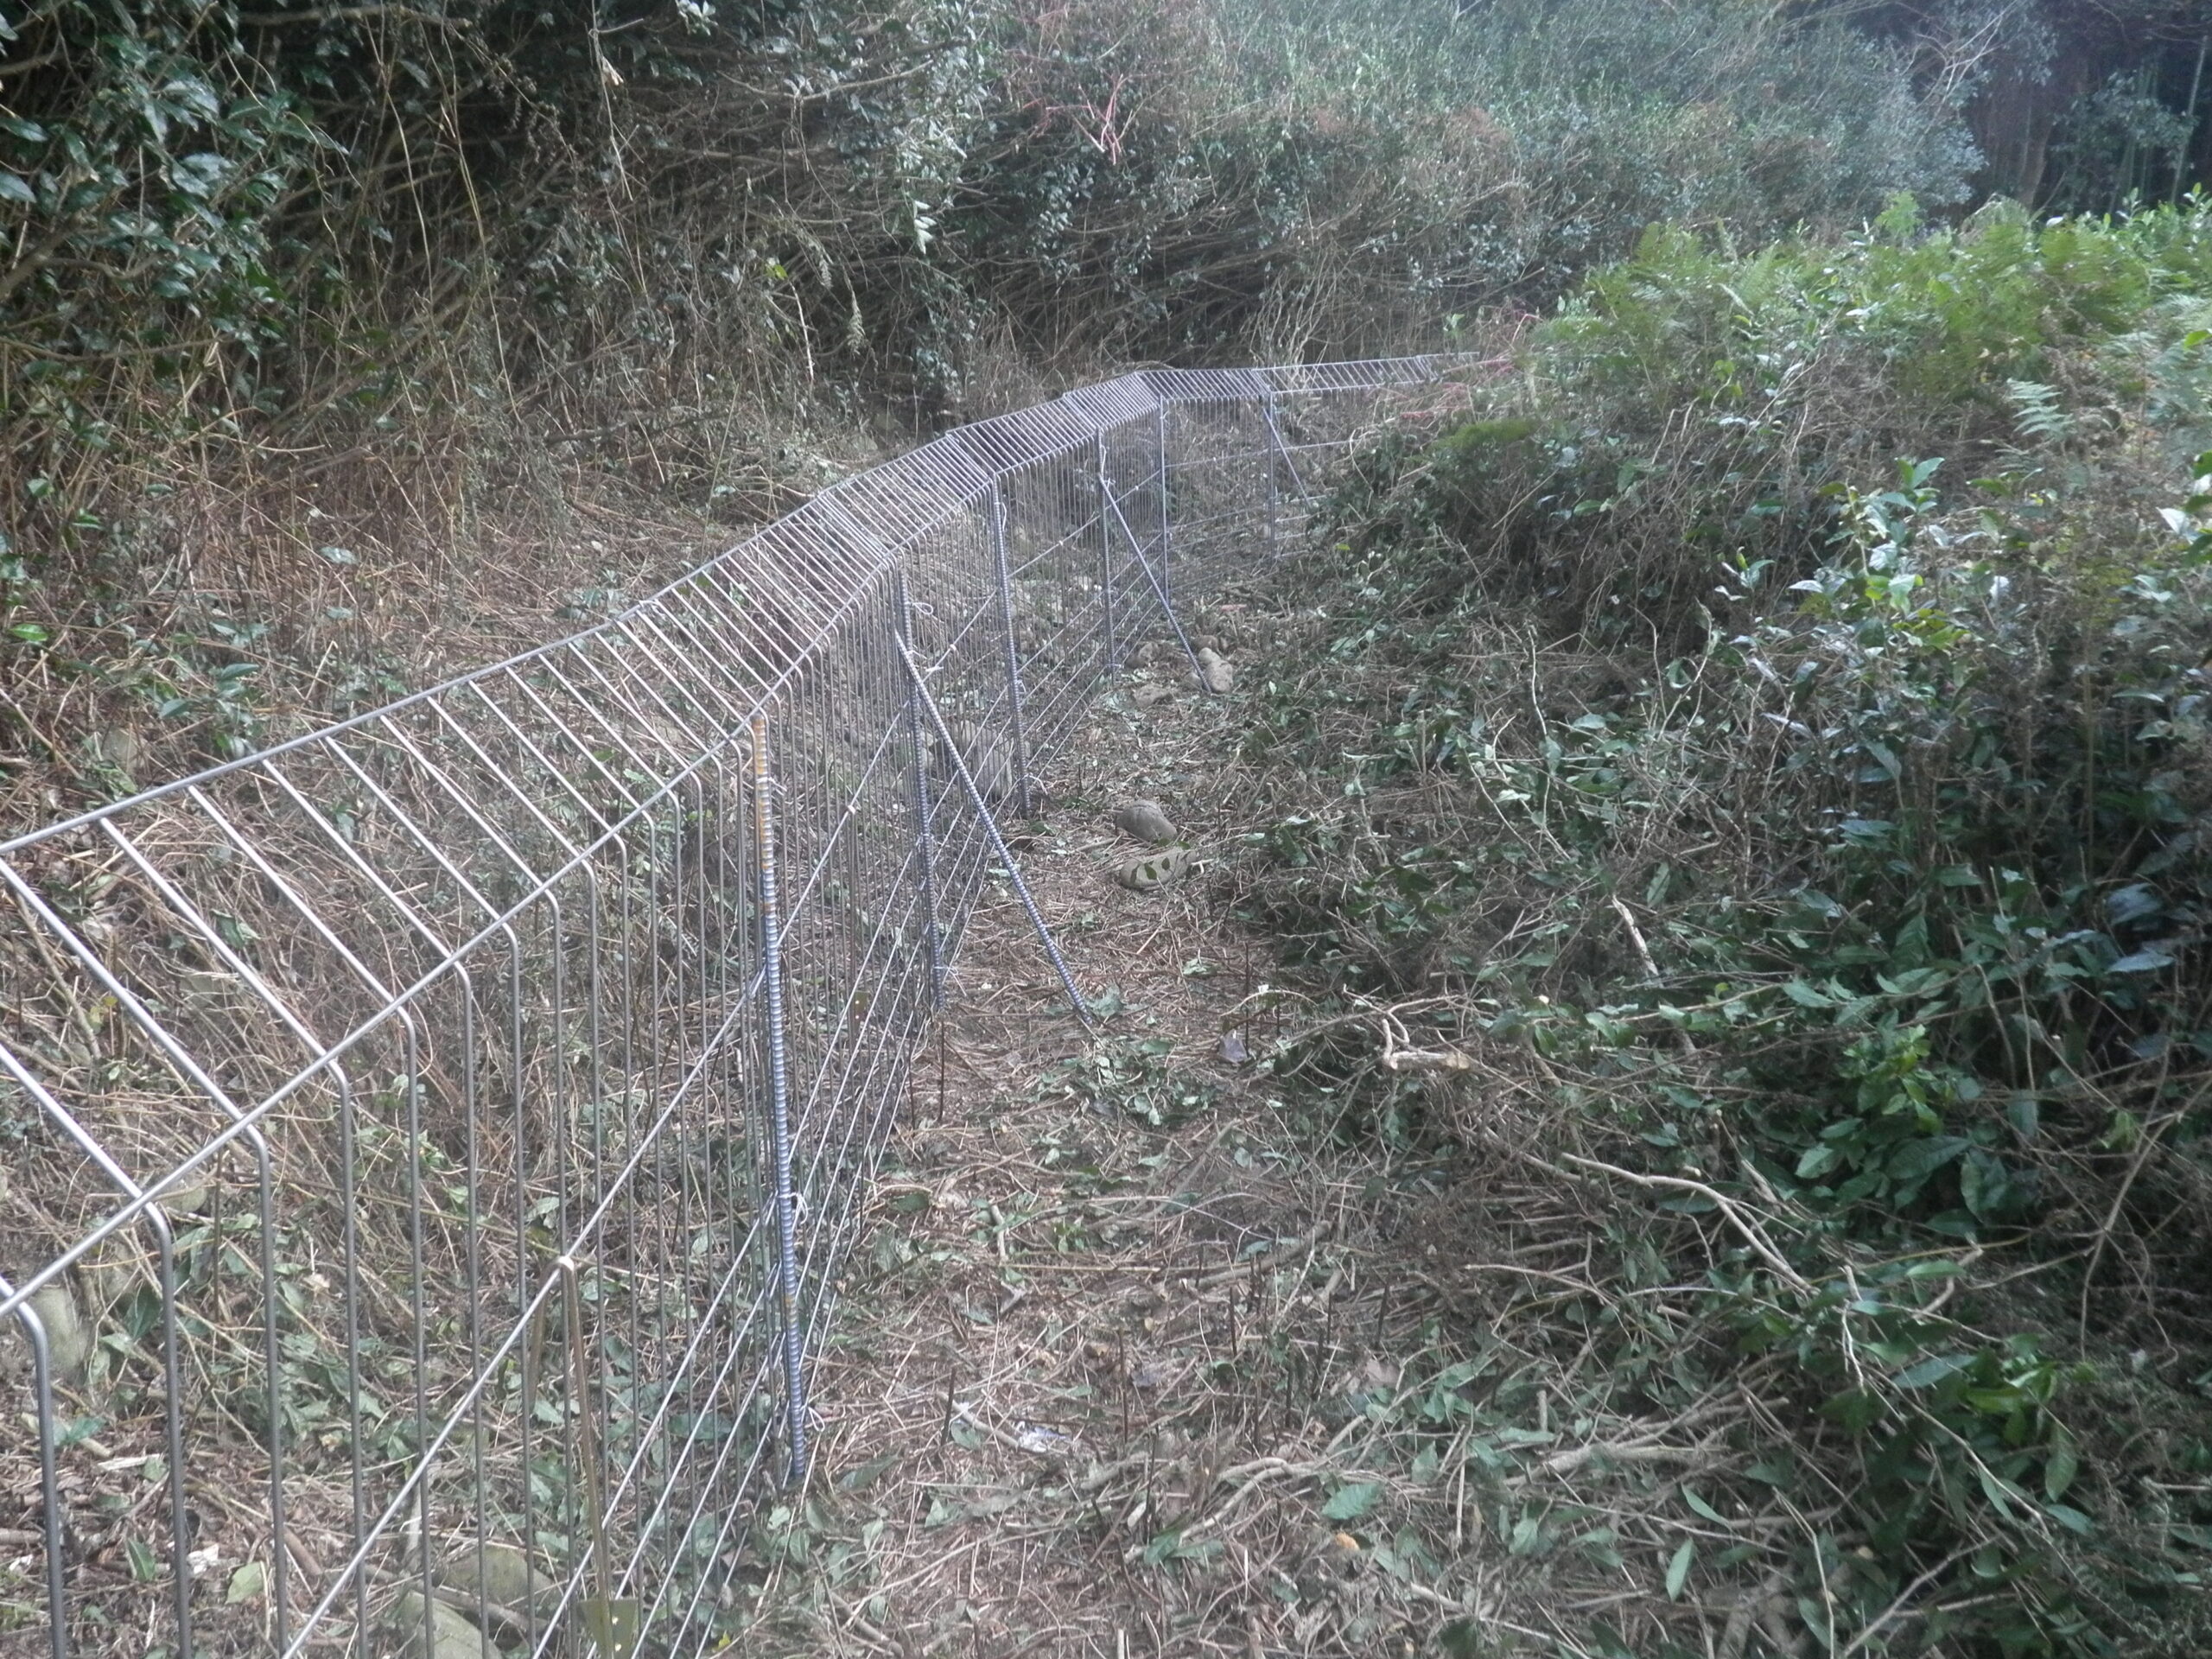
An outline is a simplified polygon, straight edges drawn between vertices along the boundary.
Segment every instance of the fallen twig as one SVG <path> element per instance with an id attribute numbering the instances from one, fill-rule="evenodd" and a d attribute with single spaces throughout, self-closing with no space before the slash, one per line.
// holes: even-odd
<path id="1" fill-rule="evenodd" d="M 1743 1213 L 1732 1200 L 1706 1183 L 1678 1177 L 1642 1173 L 1571 1154 L 1562 1154 L 1563 1161 L 1616 1177 L 1638 1185 L 1688 1192 L 1708 1199 L 1727 1218 L 1751 1247 L 1783 1281 L 1802 1293 L 1810 1294 L 1815 1287 L 1788 1262 L 1759 1228 Z"/>

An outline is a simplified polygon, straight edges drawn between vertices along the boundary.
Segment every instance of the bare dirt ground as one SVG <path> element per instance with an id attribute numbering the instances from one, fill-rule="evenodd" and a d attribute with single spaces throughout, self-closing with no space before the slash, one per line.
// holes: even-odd
<path id="1" fill-rule="evenodd" d="M 1102 700 L 1052 780 L 1053 804 L 1016 853 L 1085 993 L 1120 1007 L 1093 1038 L 1077 1024 L 1011 892 L 985 901 L 965 944 L 940 1045 L 916 1067 L 913 1096 L 854 1252 L 836 1332 L 817 1376 L 819 1452 L 808 1488 L 769 1514 L 758 1541 L 768 1564 L 747 1651 L 1012 1656 L 1478 1653 L 1475 1617 L 1495 1630 L 1462 1457 L 1448 1457 L 1460 1383 L 1420 1265 L 1441 1181 L 1374 1147 L 1340 1150 L 1287 1104 L 1262 1062 L 1297 1011 L 1269 989 L 1268 950 L 1237 927 L 1210 868 L 1234 849 L 1241 696 L 1202 697 L 1166 658 Z M 1185 880 L 1149 894 L 1115 886 L 1112 868 L 1144 850 L 1110 825 L 1115 803 L 1133 795 L 1160 801 L 1198 857 Z M 1224 643 L 1268 629 L 1264 614 L 1230 613 Z M 1175 693 L 1147 708 L 1134 695 L 1146 677 Z"/>

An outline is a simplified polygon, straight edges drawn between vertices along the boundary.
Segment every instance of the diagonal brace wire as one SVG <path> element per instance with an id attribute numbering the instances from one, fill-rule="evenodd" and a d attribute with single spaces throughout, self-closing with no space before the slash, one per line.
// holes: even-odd
<path id="1" fill-rule="evenodd" d="M 1113 515 L 1161 607 L 1163 613 L 1197 672 L 1202 687 L 1206 683 L 1203 667 L 1191 642 L 1173 609 L 1167 593 L 1153 569 L 1119 504 L 1109 493 L 1106 498 Z"/>
<path id="2" fill-rule="evenodd" d="M 906 640 L 893 641 L 914 688 L 919 707 L 926 715 L 980 821 L 1066 992 L 1074 1013 L 1087 1030 L 1096 1030 L 1091 1013 L 999 828 L 989 804 L 976 782 L 928 688 L 925 677 Z"/>

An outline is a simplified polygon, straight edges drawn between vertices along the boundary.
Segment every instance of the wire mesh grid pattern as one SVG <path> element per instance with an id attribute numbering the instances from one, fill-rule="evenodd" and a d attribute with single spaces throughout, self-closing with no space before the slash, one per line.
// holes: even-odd
<path id="1" fill-rule="evenodd" d="M 1263 370 L 1145 372 L 948 434 L 835 488 L 605 625 L 229 765 L 0 845 L 0 1387 L 10 1419 L 0 1497 L 22 1518 L 0 1541 L 0 1653 L 702 1654 L 723 1643 L 752 1506 L 805 1471 L 809 1367 L 838 1263 L 965 924 L 994 870 L 1014 874 L 993 817 L 1027 805 L 1035 774 L 1138 637 L 1180 631 L 1178 597 L 1269 542 L 1382 391 L 1436 381 L 1453 360 L 1427 358 Z"/>

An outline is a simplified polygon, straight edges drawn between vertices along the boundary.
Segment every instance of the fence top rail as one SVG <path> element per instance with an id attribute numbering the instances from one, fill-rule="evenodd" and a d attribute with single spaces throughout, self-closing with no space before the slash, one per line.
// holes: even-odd
<path id="1" fill-rule="evenodd" d="M 1092 442 L 1098 435 L 1166 406 L 1286 395 L 1377 391 L 1428 383 L 1477 360 L 1472 353 L 1447 353 L 1252 369 L 1146 370 L 1071 391 L 1046 403 L 950 429 L 902 456 L 838 481 L 812 499 L 601 622 L 477 667 L 365 712 L 326 724 L 176 779 L 0 840 L 0 858 L 139 810 L 150 804 L 358 729 L 590 642 L 622 636 L 680 589 L 717 573 L 740 573 L 762 552 L 787 559 L 801 543 L 823 542 L 844 556 L 837 586 L 843 589 L 855 560 L 867 574 L 880 569 L 953 511 L 967 506 L 1002 475 Z"/>
<path id="2" fill-rule="evenodd" d="M 1152 416 L 1161 405 L 1161 401 L 1142 373 L 1135 373 L 1114 380 L 1071 390 L 1057 401 L 1076 412 L 1096 431 Z"/>

